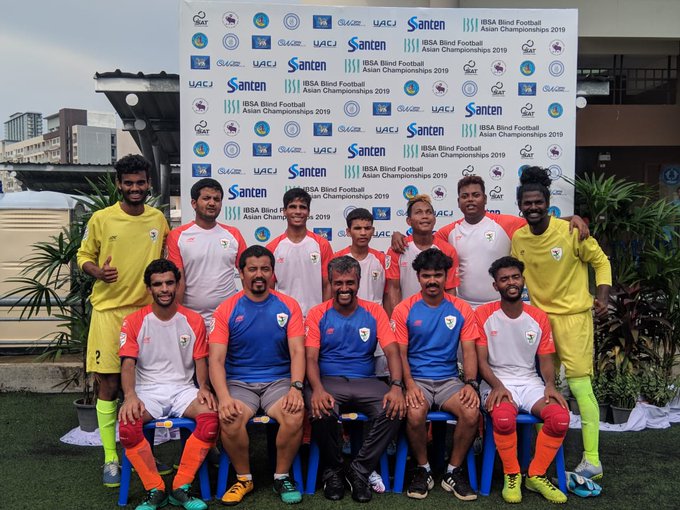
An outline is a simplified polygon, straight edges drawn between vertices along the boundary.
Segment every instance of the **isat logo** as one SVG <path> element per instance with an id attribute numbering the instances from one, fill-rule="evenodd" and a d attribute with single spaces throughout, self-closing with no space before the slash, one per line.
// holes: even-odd
<path id="1" fill-rule="evenodd" d="M 497 84 L 492 85 L 490 89 L 493 97 L 504 97 L 505 95 L 504 84 L 499 81 L 495 83 Z"/>
<path id="2" fill-rule="evenodd" d="M 519 109 L 522 117 L 525 118 L 533 118 L 535 113 L 533 108 L 533 104 L 531 103 L 527 103 Z"/>
<path id="3" fill-rule="evenodd" d="M 420 88 L 418 83 L 414 80 L 408 80 L 404 85 L 404 92 L 409 96 L 414 96 L 418 94 Z"/>
<path id="4" fill-rule="evenodd" d="M 270 132 L 270 128 L 269 124 L 265 121 L 259 121 L 254 124 L 254 131 L 257 136 L 263 137 L 267 136 Z"/>
<path id="5" fill-rule="evenodd" d="M 443 20 L 437 20 L 419 19 L 418 16 L 413 16 L 407 20 L 407 32 L 413 32 L 417 30 L 435 30 L 440 31 L 446 29 L 446 22 Z"/>
<path id="6" fill-rule="evenodd" d="M 205 11 L 201 10 L 199 10 L 193 17 L 192 19 L 194 24 L 194 26 L 199 26 L 203 27 L 208 26 L 208 20 L 206 19 L 206 15 Z"/>
<path id="7" fill-rule="evenodd" d="M 262 81 L 239 81 L 238 77 L 232 77 L 227 83 L 227 93 L 244 92 L 264 92 L 267 90 L 267 86 L 266 82 Z"/>
<path id="8" fill-rule="evenodd" d="M 563 113 L 563 108 L 561 104 L 556 102 L 555 103 L 551 103 L 548 108 L 548 115 L 552 118 L 559 118 Z"/>
<path id="9" fill-rule="evenodd" d="M 313 232 L 317 235 L 328 241 L 332 241 L 332 229 L 328 227 L 315 227 L 314 229 L 313 227 Z"/>
<path id="10" fill-rule="evenodd" d="M 535 44 L 533 40 L 529 39 L 524 44 L 523 43 L 521 48 L 524 55 L 535 55 L 536 50 L 534 46 L 535 46 Z"/>
<path id="11" fill-rule="evenodd" d="M 387 47 L 387 43 L 385 41 L 368 39 L 364 40 L 361 39 L 357 36 L 352 36 L 348 41 L 348 52 L 352 53 L 358 51 L 385 51 Z"/>
<path id="12" fill-rule="evenodd" d="M 328 30 L 332 29 L 332 15 L 313 15 L 312 21 L 313 23 L 313 29 L 317 29 Z"/>
<path id="13" fill-rule="evenodd" d="M 267 50 L 271 49 L 271 36 L 263 35 L 251 35 L 251 45 L 252 49 L 261 50 Z"/>
<path id="14" fill-rule="evenodd" d="M 210 56 L 202 55 L 190 55 L 190 65 L 192 70 L 210 70 Z"/>
<path id="15" fill-rule="evenodd" d="M 206 35 L 204 33 L 198 32 L 193 35 L 191 41 L 193 46 L 198 49 L 204 49 L 208 44 L 208 39 Z"/>
<path id="16" fill-rule="evenodd" d="M 476 62 L 473 60 L 469 60 L 468 62 L 463 65 L 463 70 L 465 75 L 477 75 L 478 70 L 477 70 L 476 66 Z"/>
<path id="17" fill-rule="evenodd" d="M 333 124 L 329 122 L 318 123 L 314 122 L 313 125 L 313 136 L 326 136 L 330 137 L 333 133 Z"/>
<path id="18" fill-rule="evenodd" d="M 194 154 L 199 157 L 206 157 L 209 153 L 209 146 L 206 142 L 202 141 L 199 141 L 194 144 L 193 149 Z"/>
<path id="19" fill-rule="evenodd" d="M 350 144 L 347 149 L 348 151 L 348 159 L 353 159 L 359 157 L 386 157 L 386 150 L 384 147 L 374 146 L 360 146 L 356 143 Z"/>
<path id="20" fill-rule="evenodd" d="M 256 28 L 263 29 L 268 27 L 269 23 L 269 18 L 267 14 L 263 12 L 259 12 L 254 15 L 253 19 L 253 23 Z"/>
<path id="21" fill-rule="evenodd" d="M 407 200 L 409 200 L 415 197 L 418 193 L 418 189 L 416 186 L 412 185 L 407 185 L 403 190 L 403 197 Z"/>
<path id="22" fill-rule="evenodd" d="M 211 164 L 194 163 L 192 166 L 192 177 L 211 177 Z"/>
<path id="23" fill-rule="evenodd" d="M 270 230 L 266 227 L 262 226 L 256 229 L 254 233 L 254 236 L 257 242 L 265 242 L 269 240 L 271 236 Z"/>
<path id="24" fill-rule="evenodd" d="M 252 143 L 252 157 L 272 157 L 272 143 Z"/>
<path id="25" fill-rule="evenodd" d="M 387 221 L 391 219 L 391 207 L 372 207 L 372 213 L 374 220 L 379 221 Z"/>
<path id="26" fill-rule="evenodd" d="M 233 184 L 227 189 L 228 195 L 228 200 L 235 200 L 241 198 L 267 198 L 267 188 L 247 187 L 241 188 L 239 184 Z"/>
<path id="27" fill-rule="evenodd" d="M 417 136 L 444 136 L 445 132 L 445 128 L 442 126 L 418 126 L 416 122 L 412 122 L 412 123 L 408 125 L 406 129 L 407 133 L 407 138 L 413 138 Z"/>
<path id="28" fill-rule="evenodd" d="M 239 16 L 233 12 L 229 11 L 224 13 L 222 17 L 222 21 L 225 27 L 230 28 L 236 27 L 239 22 Z"/>
<path id="29" fill-rule="evenodd" d="M 472 97 L 476 95 L 478 91 L 478 85 L 473 81 L 468 80 L 470 81 L 465 81 L 462 85 L 462 93 L 467 97 Z"/>
<path id="30" fill-rule="evenodd" d="M 327 65 L 325 61 L 309 60 L 301 60 L 296 56 L 289 59 L 288 64 L 288 73 L 293 73 L 297 71 L 327 71 Z"/>
<path id="31" fill-rule="evenodd" d="M 524 147 L 520 149 L 519 153 L 521 158 L 524 159 L 533 159 L 534 156 L 533 149 L 532 145 L 528 144 L 524 146 Z"/>
<path id="32" fill-rule="evenodd" d="M 392 110 L 391 102 L 373 102 L 373 116 L 391 116 Z"/>
<path id="33" fill-rule="evenodd" d="M 477 106 L 475 102 L 471 102 L 466 105 L 465 110 L 466 112 L 465 117 L 468 118 L 475 116 L 497 116 L 502 115 L 503 111 L 502 106 L 494 105 L 478 105 Z"/>
<path id="34" fill-rule="evenodd" d="M 520 65 L 520 71 L 522 75 L 526 76 L 530 76 L 534 74 L 535 70 L 535 65 L 532 61 L 526 60 L 527 61 L 523 61 Z"/>
<path id="35" fill-rule="evenodd" d="M 536 96 L 537 85 L 536 82 L 518 82 L 518 96 Z"/>
<path id="36" fill-rule="evenodd" d="M 200 121 L 194 125 L 194 130 L 196 135 L 209 135 L 210 133 L 210 129 L 208 128 L 208 124 L 206 120 L 202 120 Z"/>

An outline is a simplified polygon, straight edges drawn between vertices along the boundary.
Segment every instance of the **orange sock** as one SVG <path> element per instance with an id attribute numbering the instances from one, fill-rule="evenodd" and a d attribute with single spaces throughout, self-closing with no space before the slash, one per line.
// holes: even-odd
<path id="1" fill-rule="evenodd" d="M 146 491 L 153 489 L 164 491 L 166 486 L 158 472 L 150 445 L 146 438 L 137 445 L 131 448 L 126 449 L 126 455 L 137 472 Z"/>
<path id="2" fill-rule="evenodd" d="M 498 453 L 503 465 L 503 470 L 505 474 L 513 474 L 520 473 L 520 468 L 517 456 L 517 434 L 516 431 L 512 433 L 503 435 L 493 432 Z"/>
<path id="3" fill-rule="evenodd" d="M 564 437 L 556 437 L 546 434 L 542 428 L 538 433 L 536 442 L 535 455 L 529 467 L 528 472 L 528 476 L 542 476 L 546 474 L 547 469 L 553 460 L 558 450 L 562 444 Z"/>
<path id="4" fill-rule="evenodd" d="M 214 443 L 202 441 L 193 434 L 186 441 L 178 469 L 172 485 L 174 490 L 186 484 L 190 484 L 194 479 L 197 472 Z"/>

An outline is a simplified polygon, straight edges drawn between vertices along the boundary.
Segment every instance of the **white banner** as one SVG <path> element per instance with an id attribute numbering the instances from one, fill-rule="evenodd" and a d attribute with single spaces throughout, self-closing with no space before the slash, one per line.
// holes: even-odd
<path id="1" fill-rule="evenodd" d="M 345 235 L 345 215 L 354 207 L 365 207 L 375 214 L 375 248 L 386 249 L 392 230 L 406 231 L 405 210 L 407 198 L 420 192 L 432 195 L 440 227 L 462 216 L 457 206 L 457 180 L 466 175 L 477 174 L 485 179 L 489 210 L 517 215 L 515 193 L 522 167 L 536 165 L 549 168 L 553 179 L 552 214 L 571 215 L 574 193 L 561 176 L 573 178 L 575 155 L 575 100 L 577 57 L 577 10 L 473 9 L 436 9 L 267 5 L 183 1 L 181 8 L 180 64 L 181 86 L 182 220 L 193 220 L 189 191 L 198 178 L 210 176 L 220 181 L 225 189 L 223 222 L 238 226 L 248 243 L 265 243 L 286 228 L 281 212 L 283 192 L 292 187 L 304 187 L 313 196 L 309 228 L 327 237 L 336 250 L 350 244 Z"/>

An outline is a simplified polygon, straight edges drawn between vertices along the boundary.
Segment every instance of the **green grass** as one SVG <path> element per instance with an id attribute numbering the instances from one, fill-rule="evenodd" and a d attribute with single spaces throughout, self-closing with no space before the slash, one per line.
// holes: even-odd
<path id="1" fill-rule="evenodd" d="M 117 508 L 117 489 L 106 489 L 100 484 L 101 449 L 97 447 L 79 447 L 62 444 L 58 439 L 77 424 L 71 395 L 43 395 L 11 393 L 0 395 L 0 439 L 3 445 L 0 460 L 0 508 L 10 510 L 62 510 L 75 510 Z M 567 504 L 571 508 L 612 508 L 620 510 L 650 507 L 655 510 L 680 508 L 677 478 L 680 468 L 680 426 L 675 426 L 670 429 L 632 433 L 601 433 L 601 449 L 605 472 L 603 496 L 585 500 L 571 495 Z M 482 509 L 509 508 L 500 498 L 501 478 L 496 476 L 491 495 L 470 503 L 460 502 L 437 486 L 426 500 L 416 501 L 397 494 L 376 495 L 371 503 L 361 506 L 367 509 L 442 509 L 462 506 Z M 243 509 L 283 507 L 271 490 L 271 475 L 266 457 L 263 434 L 257 432 L 253 442 L 252 461 L 256 491 L 238 507 Z M 314 496 L 305 496 L 300 509 L 342 509 L 359 507 L 348 495 L 342 502 L 327 502 L 318 491 Z M 570 431 L 565 444 L 567 466 L 572 468 L 580 459 L 580 431 Z M 549 504 L 537 495 L 525 492 L 521 509 L 545 509 Z M 143 488 L 133 474 L 128 508 L 133 508 L 143 498 Z M 158 447 L 158 455 L 164 462 L 172 462 L 177 453 L 177 441 Z M 212 501 L 209 508 L 223 508 L 219 503 Z"/>

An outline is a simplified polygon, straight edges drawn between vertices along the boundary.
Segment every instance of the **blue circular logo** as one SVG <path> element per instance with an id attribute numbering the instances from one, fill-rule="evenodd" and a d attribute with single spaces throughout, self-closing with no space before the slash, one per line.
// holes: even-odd
<path id="1" fill-rule="evenodd" d="M 661 177 L 662 181 L 667 185 L 672 186 L 677 185 L 680 181 L 680 168 L 676 166 L 669 166 L 662 170 Z"/>
<path id="2" fill-rule="evenodd" d="M 522 75 L 527 76 L 534 74 L 535 70 L 535 66 L 533 62 L 528 60 L 524 61 L 520 64 L 520 71 Z"/>
<path id="3" fill-rule="evenodd" d="M 357 116 L 360 112 L 360 106 L 358 102 L 354 101 L 347 101 L 344 106 L 344 112 L 347 116 L 352 117 L 353 117 Z"/>
<path id="4" fill-rule="evenodd" d="M 478 91 L 478 87 L 475 81 L 465 81 L 462 85 L 462 92 L 465 96 L 470 97 L 472 97 L 476 95 Z"/>
<path id="5" fill-rule="evenodd" d="M 223 46 L 228 50 L 235 50 L 239 45 L 239 39 L 235 34 L 227 33 L 223 38 L 222 43 L 223 41 Z"/>
<path id="6" fill-rule="evenodd" d="M 560 166 L 556 165 L 552 165 L 548 167 L 549 176 L 552 181 L 558 180 L 562 175 L 562 170 Z"/>
<path id="7" fill-rule="evenodd" d="M 264 137 L 268 135 L 270 131 L 270 127 L 268 123 L 264 121 L 258 121 L 260 122 L 256 122 L 254 126 L 254 130 L 255 134 L 261 137 Z"/>
<path id="8" fill-rule="evenodd" d="M 235 142 L 227 142 L 224 146 L 224 153 L 227 157 L 232 158 L 233 158 L 237 157 L 240 153 L 240 146 Z"/>
<path id="9" fill-rule="evenodd" d="M 208 39 L 206 35 L 200 32 L 195 34 L 192 37 L 192 44 L 195 48 L 200 49 L 202 49 L 206 47 L 208 43 Z"/>
<path id="10" fill-rule="evenodd" d="M 561 210 L 556 206 L 550 206 L 547 211 L 548 215 L 553 216 L 559 218 L 561 217 Z"/>
<path id="11" fill-rule="evenodd" d="M 269 18 L 267 14 L 263 12 L 259 12 L 254 15 L 253 20 L 255 27 L 262 29 L 266 28 L 269 24 Z"/>
<path id="12" fill-rule="evenodd" d="M 287 136 L 292 138 L 296 137 L 300 134 L 301 130 L 300 124 L 294 121 L 288 121 L 284 126 L 284 132 Z"/>
<path id="13" fill-rule="evenodd" d="M 194 143 L 193 150 L 194 154 L 198 157 L 206 157 L 209 153 L 209 145 L 205 142 L 201 141 Z"/>
<path id="14" fill-rule="evenodd" d="M 406 186 L 403 190 L 403 195 L 405 199 L 409 200 L 416 196 L 418 193 L 418 188 L 412 185 L 408 185 L 410 186 Z"/>
<path id="15" fill-rule="evenodd" d="M 525 164 L 521 166 L 520 165 L 518 172 L 518 176 L 521 176 L 526 169 L 530 168 L 530 165 L 526 164 Z"/>
<path id="16" fill-rule="evenodd" d="M 565 69 L 564 64 L 560 61 L 551 61 L 548 68 L 551 75 L 555 77 L 559 77 L 563 74 Z"/>
<path id="17" fill-rule="evenodd" d="M 404 88 L 404 92 L 409 96 L 414 96 L 418 94 L 419 90 L 419 85 L 416 81 L 412 80 L 410 80 L 405 83 Z"/>
<path id="18" fill-rule="evenodd" d="M 407 237 L 408 236 L 409 236 L 413 234 L 413 230 L 412 227 L 409 227 L 406 231 L 405 233 Z"/>
<path id="19" fill-rule="evenodd" d="M 563 113 L 563 108 L 561 104 L 556 102 L 551 104 L 550 104 L 548 108 L 548 113 L 551 118 L 559 118 Z"/>
<path id="20" fill-rule="evenodd" d="M 255 238 L 258 242 L 265 242 L 269 240 L 271 235 L 270 230 L 266 227 L 262 226 L 264 227 L 259 227 L 255 230 L 254 234 Z"/>
<path id="21" fill-rule="evenodd" d="M 284 16 L 283 23 L 284 27 L 290 30 L 295 30 L 299 27 L 300 23 L 300 19 L 298 15 L 294 13 L 288 13 Z"/>

